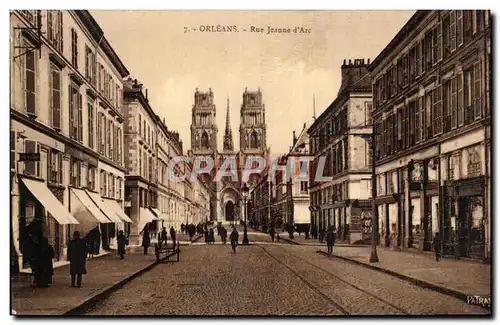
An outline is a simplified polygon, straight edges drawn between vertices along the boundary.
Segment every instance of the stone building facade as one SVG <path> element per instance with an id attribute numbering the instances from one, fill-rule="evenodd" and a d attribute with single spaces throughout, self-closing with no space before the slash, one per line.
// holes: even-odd
<path id="1" fill-rule="evenodd" d="M 314 121 L 309 130 L 311 154 L 314 158 L 310 175 L 310 197 L 311 223 L 316 225 L 318 230 L 327 229 L 332 226 L 337 230 L 337 238 L 354 243 L 369 239 L 370 235 L 368 223 L 371 217 L 369 200 L 371 196 L 371 154 L 369 142 L 356 134 L 370 133 L 372 129 L 371 122 L 372 101 L 371 86 L 371 78 L 368 71 L 369 60 L 357 59 L 345 61 L 341 67 L 342 75 L 341 85 L 337 97 L 321 115 Z M 317 173 L 330 178 L 331 181 L 315 181 Z M 321 167 L 321 156 L 325 165 Z"/>
<path id="2" fill-rule="evenodd" d="M 491 179 L 490 175 L 491 147 L 491 23 L 489 11 L 476 10 L 448 10 L 444 11 L 417 11 L 370 66 L 374 93 L 374 119 L 377 136 L 377 202 L 379 210 L 379 230 L 382 243 L 398 247 L 415 247 L 430 251 L 432 239 L 437 231 L 441 234 L 446 254 L 489 259 L 490 253 Z"/>
<path id="3" fill-rule="evenodd" d="M 101 29 L 87 11 L 15 10 L 10 13 L 11 59 L 10 77 L 11 135 L 10 163 L 11 167 L 11 203 L 12 207 L 11 252 L 16 263 L 13 269 L 27 267 L 30 247 L 38 243 L 33 238 L 46 237 L 55 250 L 57 260 L 65 260 L 68 241 L 72 236 L 73 231 L 78 230 L 85 236 L 91 231 L 99 231 L 102 237 L 102 246 L 109 246 L 114 233 L 129 221 L 123 210 L 124 174 L 123 138 L 122 81 L 129 73 L 106 39 Z"/>

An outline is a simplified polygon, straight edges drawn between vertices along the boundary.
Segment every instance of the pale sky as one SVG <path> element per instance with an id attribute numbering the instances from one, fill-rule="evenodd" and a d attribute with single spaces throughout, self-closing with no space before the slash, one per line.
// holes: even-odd
<path id="1" fill-rule="evenodd" d="M 301 131 L 304 122 L 311 124 L 313 113 L 313 95 L 315 95 L 316 116 L 320 115 L 335 98 L 341 81 L 340 68 L 344 59 L 369 58 L 373 60 L 408 20 L 415 11 L 90 11 L 104 32 L 106 37 L 132 75 L 147 87 L 151 105 L 158 115 L 165 118 L 168 128 L 179 132 L 186 151 L 190 146 L 190 133 L 191 113 L 196 86 L 201 91 L 212 89 L 217 110 L 218 138 L 218 148 L 222 151 L 222 138 L 224 133 L 227 95 L 230 100 L 231 124 L 235 149 L 239 149 L 239 113 L 243 91 L 247 86 L 250 91 L 261 87 L 266 108 L 267 142 L 273 155 L 286 152 L 292 143 L 292 130 Z M 293 28 L 298 25 L 311 30 L 309 34 L 283 34 L 267 35 L 268 26 L 275 28 Z M 218 26 L 237 25 L 239 33 L 200 32 L 198 26 Z M 250 26 L 265 28 L 265 33 L 250 33 Z M 198 30 L 185 33 L 185 27 Z"/>

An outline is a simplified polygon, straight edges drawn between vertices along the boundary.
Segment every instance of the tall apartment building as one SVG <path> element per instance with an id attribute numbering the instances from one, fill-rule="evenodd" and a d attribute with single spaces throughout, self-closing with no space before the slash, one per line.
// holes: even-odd
<path id="1" fill-rule="evenodd" d="M 124 168 L 123 155 L 123 138 L 122 81 L 129 73 L 106 39 L 102 30 L 87 11 L 15 10 L 10 13 L 11 59 L 10 69 L 11 143 L 10 154 L 11 176 L 12 235 L 11 252 L 18 264 L 13 269 L 27 267 L 30 248 L 34 246 L 33 237 L 45 236 L 54 248 L 57 260 L 65 259 L 68 241 L 76 229 L 84 235 L 96 228 L 102 234 L 103 246 L 107 246 L 113 233 L 125 223 L 130 221 L 123 211 Z"/>
<path id="2" fill-rule="evenodd" d="M 396 238 L 394 245 L 402 247 L 415 247 L 429 251 L 434 233 L 439 232 L 442 237 L 446 254 L 482 258 L 490 258 L 491 179 L 490 175 L 491 147 L 491 33 L 490 12 L 480 10 L 447 10 L 443 11 L 417 11 L 370 66 L 374 93 L 374 118 L 377 137 L 377 203 L 379 210 L 379 225 L 380 235 L 389 246 L 391 236 Z"/>
<path id="3" fill-rule="evenodd" d="M 342 81 L 337 97 L 321 115 L 316 119 L 309 129 L 311 155 L 314 157 L 310 182 L 310 189 L 312 218 L 311 223 L 315 224 L 318 230 L 327 229 L 331 226 L 335 227 L 339 239 L 348 241 L 352 243 L 367 240 L 371 237 L 366 221 L 371 219 L 370 205 L 371 189 L 371 154 L 369 142 L 355 134 L 372 133 L 371 119 L 372 103 L 371 78 L 368 71 L 369 60 L 356 59 L 354 61 L 345 59 L 341 68 L 342 72 Z M 332 178 L 332 181 L 315 182 L 316 173 Z M 324 168 L 319 164 L 322 156 L 325 161 Z"/>

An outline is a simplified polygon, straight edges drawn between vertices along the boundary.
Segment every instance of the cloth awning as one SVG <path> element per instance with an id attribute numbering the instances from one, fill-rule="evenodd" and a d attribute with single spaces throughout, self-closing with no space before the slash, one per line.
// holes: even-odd
<path id="1" fill-rule="evenodd" d="M 23 182 L 29 190 L 52 216 L 58 223 L 62 225 L 67 224 L 79 224 L 79 223 L 53 194 L 45 184 L 44 182 L 38 181 L 33 180 L 25 178 L 21 178 Z"/>
<path id="2" fill-rule="evenodd" d="M 86 191 L 92 200 L 101 210 L 107 217 L 115 223 L 120 223 L 124 222 L 121 219 L 110 205 L 109 205 L 102 199 L 98 193 L 90 192 L 91 191 Z"/>
<path id="3" fill-rule="evenodd" d="M 150 208 L 150 209 L 158 219 L 167 220 L 166 217 L 166 215 L 160 212 L 161 211 L 155 208 Z"/>
<path id="4" fill-rule="evenodd" d="M 151 222 L 157 219 L 149 209 L 144 208 L 140 208 L 139 225 L 139 232 L 141 232 L 147 223 Z"/>
<path id="5" fill-rule="evenodd" d="M 117 201 L 109 199 L 106 199 L 104 200 L 105 204 L 109 205 L 110 207 L 115 213 L 122 221 L 123 222 L 133 223 L 133 222 L 126 214 L 120 206 Z"/>
<path id="6" fill-rule="evenodd" d="M 111 223 L 115 222 L 113 221 L 106 217 L 106 216 L 100 209 L 92 200 L 88 194 L 83 190 L 72 188 L 71 190 L 83 205 L 90 213 L 99 223 Z"/>

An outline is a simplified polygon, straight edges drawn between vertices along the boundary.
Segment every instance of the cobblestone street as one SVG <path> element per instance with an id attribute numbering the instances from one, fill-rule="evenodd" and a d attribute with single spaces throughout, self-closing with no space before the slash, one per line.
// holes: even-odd
<path id="1" fill-rule="evenodd" d="M 115 292 L 88 311 L 88 315 L 295 315 L 344 315 L 403 314 L 484 314 L 488 311 L 443 294 L 421 288 L 394 277 L 337 259 L 331 259 L 316 253 L 314 247 L 273 244 L 264 244 L 269 238 L 250 233 L 249 237 L 253 245 L 238 247 L 236 254 L 232 254 L 230 245 L 195 245 L 183 248 L 180 263 L 160 264 Z"/>

